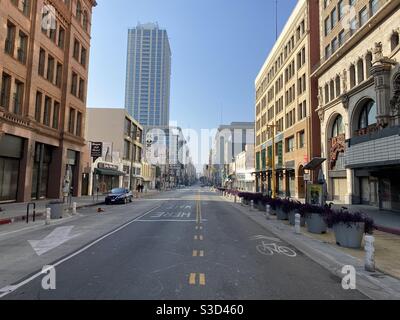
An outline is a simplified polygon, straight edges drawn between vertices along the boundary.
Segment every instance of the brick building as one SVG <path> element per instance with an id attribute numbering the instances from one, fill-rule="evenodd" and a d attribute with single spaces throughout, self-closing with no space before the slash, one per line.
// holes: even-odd
<path id="1" fill-rule="evenodd" d="M 86 116 L 86 100 L 92 9 L 96 4 L 96 0 L 0 0 L 0 84 L 1 88 L 0 105 L 0 202 L 9 201 L 26 201 L 43 198 L 60 198 L 66 186 L 71 186 L 73 195 L 77 196 L 81 193 L 82 154 L 85 150 L 84 127 Z"/>

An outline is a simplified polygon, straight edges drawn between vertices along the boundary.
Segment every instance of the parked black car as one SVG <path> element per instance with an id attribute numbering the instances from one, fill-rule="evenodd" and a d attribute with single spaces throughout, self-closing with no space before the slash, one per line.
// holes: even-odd
<path id="1" fill-rule="evenodd" d="M 125 204 L 129 202 L 132 202 L 133 198 L 133 194 L 132 193 L 129 189 L 121 188 L 114 188 L 116 189 L 112 189 L 105 199 L 105 203 L 108 205 L 110 204 L 123 203 Z"/>

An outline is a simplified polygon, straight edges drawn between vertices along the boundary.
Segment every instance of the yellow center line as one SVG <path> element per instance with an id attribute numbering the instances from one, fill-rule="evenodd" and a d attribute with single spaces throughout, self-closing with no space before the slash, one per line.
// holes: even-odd
<path id="1" fill-rule="evenodd" d="M 198 238 L 198 236 L 196 234 L 194 237 L 194 240 L 197 240 Z"/>
<path id="2" fill-rule="evenodd" d="M 197 250 L 193 250 L 193 257 L 197 257 Z"/>
<path id="3" fill-rule="evenodd" d="M 200 273 L 199 277 L 200 276 L 199 282 L 201 286 L 202 284 L 204 287 L 205 283 L 205 274 L 204 273 Z"/>
<path id="4" fill-rule="evenodd" d="M 204 251 L 202 250 L 200 250 L 199 256 L 202 257 L 204 257 Z"/>
<path id="5" fill-rule="evenodd" d="M 196 275 L 195 273 L 191 273 L 189 277 L 189 284 L 191 285 L 195 285 L 196 283 Z"/>
<path id="6" fill-rule="evenodd" d="M 201 240 L 203 240 L 203 236 L 201 234 L 199 237 L 199 240 L 203 241 Z"/>

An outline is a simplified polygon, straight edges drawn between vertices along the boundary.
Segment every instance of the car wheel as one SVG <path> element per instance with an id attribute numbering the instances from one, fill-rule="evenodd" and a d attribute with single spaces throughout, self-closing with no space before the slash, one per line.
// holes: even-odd
<path id="1" fill-rule="evenodd" d="M 132 203 L 133 201 L 133 197 L 131 195 L 129 198 L 129 202 Z"/>
<path id="2" fill-rule="evenodd" d="M 124 203 L 126 206 L 127 202 L 128 202 L 126 196 L 124 199 Z"/>

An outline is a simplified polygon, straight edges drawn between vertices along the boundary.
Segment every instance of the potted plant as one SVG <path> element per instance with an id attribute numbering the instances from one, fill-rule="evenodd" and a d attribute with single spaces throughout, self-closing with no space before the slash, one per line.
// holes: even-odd
<path id="1" fill-rule="evenodd" d="M 293 209 L 293 202 L 288 199 L 281 199 L 277 204 L 277 210 L 276 208 L 277 218 L 279 220 L 288 220 L 288 215 Z"/>
<path id="2" fill-rule="evenodd" d="M 308 204 L 304 204 L 300 209 L 300 214 L 304 215 L 307 228 L 308 232 L 313 233 L 319 234 L 326 233 L 328 228 L 327 224 L 325 220 L 326 215 L 330 213 L 331 209 L 330 205 L 320 206 Z"/>
<path id="3" fill-rule="evenodd" d="M 346 210 L 341 209 L 337 211 L 331 211 L 325 218 L 326 223 L 327 221 L 328 226 L 333 228 L 335 236 L 336 242 L 338 245 L 349 248 L 360 248 L 364 232 L 365 233 L 372 234 L 374 226 L 374 223 L 372 219 L 359 212 L 354 213 L 350 213 Z"/>

